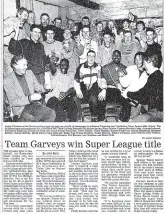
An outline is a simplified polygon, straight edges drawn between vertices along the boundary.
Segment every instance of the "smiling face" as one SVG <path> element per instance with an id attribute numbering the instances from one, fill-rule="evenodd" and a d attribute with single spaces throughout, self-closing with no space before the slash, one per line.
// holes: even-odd
<path id="1" fill-rule="evenodd" d="M 98 32 L 102 32 L 103 28 L 103 27 L 102 23 L 98 23 L 96 27 L 96 28 Z"/>
<path id="2" fill-rule="evenodd" d="M 82 19 L 82 24 L 83 26 L 88 25 L 89 25 L 89 19 Z"/>
<path id="3" fill-rule="evenodd" d="M 124 38 L 125 44 L 130 44 L 132 40 L 132 34 L 129 32 L 128 32 L 124 34 Z"/>
<path id="4" fill-rule="evenodd" d="M 129 29 L 129 22 L 128 21 L 124 21 L 123 24 L 123 29 L 125 30 Z"/>
<path id="5" fill-rule="evenodd" d="M 60 65 L 61 73 L 63 74 L 67 74 L 67 73 L 69 66 L 69 62 L 66 60 L 61 60 Z"/>
<path id="6" fill-rule="evenodd" d="M 49 43 L 53 43 L 54 41 L 54 36 L 55 34 L 53 30 L 47 30 L 47 32 L 45 34 L 47 39 L 45 40 Z"/>
<path id="7" fill-rule="evenodd" d="M 24 11 L 20 14 L 18 14 L 18 19 L 23 22 L 23 23 L 27 21 L 28 15 L 29 14 L 25 11 Z"/>
<path id="8" fill-rule="evenodd" d="M 138 32 L 142 32 L 144 29 L 144 28 L 143 24 L 139 23 L 138 25 L 137 23 L 137 27 L 136 25 Z"/>
<path id="9" fill-rule="evenodd" d="M 24 75 L 26 73 L 27 67 L 27 60 L 25 59 L 20 59 L 17 63 L 13 65 L 14 69 L 15 72 L 19 75 Z"/>
<path id="10" fill-rule="evenodd" d="M 121 53 L 118 51 L 114 51 L 112 57 L 112 59 L 115 64 L 119 64 L 121 60 Z"/>
<path id="11" fill-rule="evenodd" d="M 147 43 L 149 44 L 153 44 L 154 42 L 155 35 L 154 35 L 153 31 L 147 31 L 146 33 Z"/>
<path id="12" fill-rule="evenodd" d="M 47 15 L 43 15 L 42 17 L 41 15 L 41 25 L 44 27 L 48 26 L 50 21 L 49 17 Z"/>
<path id="13" fill-rule="evenodd" d="M 137 55 L 135 59 L 135 63 L 139 71 L 143 66 L 143 57 L 141 55 Z"/>
<path id="14" fill-rule="evenodd" d="M 68 24 L 67 22 L 68 26 L 68 27 L 71 31 L 74 27 L 74 25 L 75 25 L 73 20 L 68 20 Z"/>
<path id="15" fill-rule="evenodd" d="M 31 38 L 34 42 L 38 42 L 41 36 L 41 30 L 38 28 L 33 28 L 33 30 L 29 33 L 31 34 Z"/>
<path id="16" fill-rule="evenodd" d="M 125 39 L 124 38 L 124 34 L 123 31 L 120 31 L 119 35 L 121 40 Z"/>
<path id="17" fill-rule="evenodd" d="M 111 40 L 111 36 L 108 34 L 104 34 L 103 40 L 104 39 L 105 46 L 108 46 L 106 47 L 110 46 Z"/>
<path id="18" fill-rule="evenodd" d="M 91 66 L 94 64 L 95 60 L 95 53 L 89 52 L 91 53 L 88 53 L 87 57 L 88 65 Z"/>
<path id="19" fill-rule="evenodd" d="M 31 25 L 34 24 L 35 24 L 35 18 L 36 18 L 34 13 L 32 11 L 31 14 L 30 12 L 27 20 L 27 23 Z"/>
<path id="20" fill-rule="evenodd" d="M 65 30 L 63 35 L 65 40 L 69 40 L 71 37 L 71 31 L 68 29 Z"/>
<path id="21" fill-rule="evenodd" d="M 55 26 L 59 28 L 61 28 L 62 24 L 62 21 L 60 19 L 56 19 L 55 22 Z"/>
<path id="22" fill-rule="evenodd" d="M 90 33 L 89 28 L 85 27 L 82 29 L 82 35 L 84 39 L 89 39 Z"/>

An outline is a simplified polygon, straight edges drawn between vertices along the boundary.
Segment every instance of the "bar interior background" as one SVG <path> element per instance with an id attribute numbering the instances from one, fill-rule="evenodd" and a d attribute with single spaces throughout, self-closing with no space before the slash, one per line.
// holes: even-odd
<path id="1" fill-rule="evenodd" d="M 80 22 L 82 17 L 86 15 L 93 21 L 96 19 L 101 20 L 107 20 L 112 19 L 116 20 L 117 24 L 123 19 L 128 17 L 129 12 L 135 15 L 139 18 L 144 20 L 144 22 L 148 25 L 151 23 L 158 27 L 159 26 L 163 26 L 163 1 L 161 0 L 151 1 L 153 0 L 4 0 L 4 18 L 12 15 L 15 16 L 17 8 L 21 6 L 34 11 L 36 15 L 36 23 L 40 23 L 40 15 L 44 12 L 48 13 L 52 21 L 56 17 L 61 17 L 64 24 L 68 19 L 72 19 L 77 22 Z"/>

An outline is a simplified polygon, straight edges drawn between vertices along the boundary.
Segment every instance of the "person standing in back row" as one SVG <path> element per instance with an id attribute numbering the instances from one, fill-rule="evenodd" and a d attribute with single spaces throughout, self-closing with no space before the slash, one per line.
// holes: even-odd
<path id="1" fill-rule="evenodd" d="M 37 79 L 40 84 L 44 85 L 44 67 L 47 59 L 48 62 L 49 61 L 49 57 L 48 56 L 46 60 L 46 57 L 43 44 L 42 45 L 39 41 L 41 34 L 41 30 L 39 25 L 32 25 L 30 29 L 30 40 L 26 39 L 18 40 L 19 32 L 19 25 L 15 26 L 15 34 L 14 38 L 11 39 L 9 45 L 9 50 L 13 55 L 24 54 L 27 60 L 28 64 L 28 69 L 32 70 Z"/>
<path id="2" fill-rule="evenodd" d="M 5 19 L 4 22 L 4 36 L 3 40 L 4 44 L 4 77 L 5 77 L 12 72 L 12 69 L 10 65 L 11 60 L 13 56 L 9 51 L 8 48 L 10 40 L 15 36 L 15 26 L 18 25 L 19 27 L 19 34 L 18 38 L 19 40 L 27 37 L 26 33 L 25 24 L 27 20 L 28 16 L 28 11 L 26 8 L 22 7 L 18 9 L 17 12 L 16 16 L 11 16 Z"/>

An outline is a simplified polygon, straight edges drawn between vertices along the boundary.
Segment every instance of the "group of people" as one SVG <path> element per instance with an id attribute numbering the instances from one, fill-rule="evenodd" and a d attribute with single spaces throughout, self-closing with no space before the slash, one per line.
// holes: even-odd
<path id="1" fill-rule="evenodd" d="M 62 20 L 59 16 L 52 21 L 47 13 L 40 14 L 40 24 L 35 24 L 35 13 L 24 8 L 19 8 L 16 17 L 9 17 L 4 20 L 4 91 L 14 115 L 17 116 L 17 121 L 41 122 L 60 122 L 67 121 L 74 122 L 81 121 L 81 103 L 88 103 L 92 117 L 96 118 L 96 121 L 104 121 L 106 108 L 107 103 L 119 103 L 121 106 L 121 111 L 119 115 L 119 121 L 125 122 L 132 121 L 144 122 L 149 121 L 163 121 L 163 82 L 162 63 L 162 37 L 156 35 L 155 29 L 149 27 L 145 28 L 145 24 L 142 20 L 137 21 L 135 26 L 127 19 L 123 20 L 122 26 L 118 29 L 114 20 L 110 20 L 105 23 L 97 20 L 93 28 L 91 20 L 87 16 L 83 17 L 81 22 L 77 24 L 72 20 L 67 20 L 67 26 L 62 26 Z"/>

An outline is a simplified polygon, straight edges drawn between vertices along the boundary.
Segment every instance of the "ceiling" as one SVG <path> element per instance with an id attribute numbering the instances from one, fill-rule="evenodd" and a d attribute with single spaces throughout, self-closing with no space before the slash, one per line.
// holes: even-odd
<path id="1" fill-rule="evenodd" d="M 50 4 L 61 7 L 70 7 L 75 6 L 75 4 L 67 0 L 35 0 L 38 1 L 45 3 Z"/>
<path id="2" fill-rule="evenodd" d="M 38 1 L 43 2 L 45 3 L 54 5 L 62 7 L 72 7 L 76 5 L 76 4 L 68 0 L 35 0 Z M 109 1 L 111 2 L 110 3 L 113 2 L 121 2 L 125 0 L 123 0 L 91 0 L 91 1 L 96 3 L 99 4 L 103 3 L 107 3 L 109 4 Z"/>

